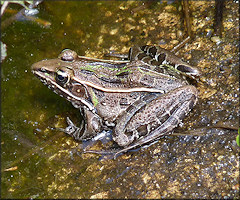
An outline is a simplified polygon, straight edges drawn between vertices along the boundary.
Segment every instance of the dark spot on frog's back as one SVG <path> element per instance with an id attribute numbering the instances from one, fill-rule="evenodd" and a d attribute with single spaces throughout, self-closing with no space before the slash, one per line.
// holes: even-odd
<path id="1" fill-rule="evenodd" d="M 146 53 L 142 52 L 144 53 L 139 53 L 137 56 L 138 60 L 141 60 L 147 56 Z"/>
<path id="2" fill-rule="evenodd" d="M 121 72 L 115 76 L 119 77 L 117 78 L 127 78 L 129 74 L 129 72 L 127 71 L 123 71 L 125 72 Z"/>
<path id="3" fill-rule="evenodd" d="M 121 80 L 119 79 L 112 79 L 105 77 L 100 77 L 101 80 L 109 83 L 121 83 Z"/>
<path id="4" fill-rule="evenodd" d="M 181 65 L 177 66 L 177 68 L 179 71 L 186 72 L 192 72 L 193 71 L 192 68 L 189 67 L 185 65 Z"/>
<path id="5" fill-rule="evenodd" d="M 90 76 L 96 74 L 93 72 L 85 69 L 81 69 L 81 72 L 85 74 Z"/>
<path id="6" fill-rule="evenodd" d="M 150 47 L 148 51 L 149 53 L 153 58 L 156 54 L 157 52 L 157 51 L 156 47 L 151 47 L 151 49 Z"/>
<path id="7" fill-rule="evenodd" d="M 155 59 L 151 61 L 151 64 L 155 66 L 159 66 L 162 65 L 162 64 L 166 58 L 166 54 L 164 53 L 159 54 L 156 58 L 156 56 L 152 56 L 154 59 L 155 57 Z M 159 72 L 162 73 L 164 72 Z"/>
<path id="8" fill-rule="evenodd" d="M 159 73 L 164 73 L 164 68 L 160 66 L 157 66 L 158 65 L 158 62 L 157 61 L 153 61 L 153 63 L 151 64 L 156 65 L 157 67 L 155 67 L 154 71 L 158 72 Z"/>
<path id="9" fill-rule="evenodd" d="M 164 53 L 162 53 L 157 56 L 157 60 L 161 65 L 163 62 L 166 58 L 166 54 Z"/>

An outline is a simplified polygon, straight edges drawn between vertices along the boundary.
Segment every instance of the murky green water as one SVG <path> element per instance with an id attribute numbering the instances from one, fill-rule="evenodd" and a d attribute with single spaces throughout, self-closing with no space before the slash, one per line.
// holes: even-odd
<path id="1" fill-rule="evenodd" d="M 237 2 L 227 2 L 224 14 L 224 25 L 223 42 L 219 45 L 212 42 L 207 36 L 207 29 L 213 28 L 214 2 L 196 2 L 189 7 L 193 12 L 193 28 L 196 38 L 179 51 L 179 56 L 200 68 L 203 72 L 203 78 L 210 87 L 198 85 L 200 92 L 199 103 L 189 116 L 184 122 L 183 128 L 177 131 L 197 129 L 203 136 L 166 136 L 151 147 L 123 155 L 114 160 L 99 160 L 99 155 L 82 154 L 77 142 L 63 133 L 51 129 L 56 126 L 65 127 L 65 122 L 67 115 L 76 122 L 79 121 L 79 113 L 70 103 L 55 94 L 34 77 L 30 70 L 32 64 L 43 59 L 57 57 L 61 50 L 67 48 L 73 49 L 80 55 L 92 56 L 101 58 L 109 49 L 124 53 L 134 44 L 155 44 L 171 50 L 182 38 L 176 34 L 180 30 L 184 32 L 179 5 L 155 2 L 143 5 L 141 1 L 99 1 L 95 2 L 85 1 L 71 1 L 67 2 L 59 1 L 45 1 L 39 7 L 39 17 L 50 22 L 51 27 L 45 27 L 29 21 L 17 21 L 2 30 L 2 40 L 7 46 L 8 55 L 1 65 L 1 170 L 1 198 L 159 198 L 209 198 L 238 197 L 239 170 L 238 149 L 235 140 L 237 132 L 229 129 L 214 129 L 206 130 L 206 126 L 212 126 L 220 123 L 232 127 L 238 127 L 239 110 L 238 75 L 239 71 L 238 54 L 238 15 Z M 12 14 L 7 13 L 3 15 L 2 22 Z M 9 6 L 15 9 L 21 8 L 16 6 Z"/>

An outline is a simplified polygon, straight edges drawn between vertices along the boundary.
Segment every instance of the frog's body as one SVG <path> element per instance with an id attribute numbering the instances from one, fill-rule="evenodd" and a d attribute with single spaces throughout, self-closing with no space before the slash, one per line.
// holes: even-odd
<path id="1" fill-rule="evenodd" d="M 64 50 L 57 59 L 45 60 L 35 63 L 32 67 L 33 72 L 45 84 L 56 93 L 70 101 L 75 107 L 80 109 L 84 116 L 86 126 L 82 129 L 78 128 L 71 124 L 65 131 L 78 140 L 89 139 L 99 134 L 104 130 L 113 130 L 113 139 L 118 145 L 122 146 L 124 151 L 149 142 L 163 135 L 172 131 L 190 111 L 196 103 L 198 91 L 194 86 L 189 85 L 186 80 L 186 76 L 193 78 L 201 73 L 171 53 L 158 47 L 151 46 L 131 47 L 128 61 L 115 61 L 96 59 L 79 56 L 74 51 L 68 50 Z"/>

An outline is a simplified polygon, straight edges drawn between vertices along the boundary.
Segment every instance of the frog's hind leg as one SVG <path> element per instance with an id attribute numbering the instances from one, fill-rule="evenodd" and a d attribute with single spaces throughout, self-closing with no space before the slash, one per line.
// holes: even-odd
<path id="1" fill-rule="evenodd" d="M 134 141 L 132 139 L 130 144 L 117 152 L 114 156 L 115 157 L 119 154 L 127 151 L 141 145 L 148 143 L 157 139 L 161 136 L 166 134 L 172 131 L 183 119 L 190 111 L 196 103 L 198 93 L 197 89 L 193 86 L 188 85 L 174 90 L 170 92 L 155 99 L 144 108 L 141 113 L 137 113 L 130 118 L 125 124 L 128 124 L 124 130 L 122 130 L 125 137 L 131 137 L 135 136 Z M 146 116 L 150 113 L 149 117 Z"/>

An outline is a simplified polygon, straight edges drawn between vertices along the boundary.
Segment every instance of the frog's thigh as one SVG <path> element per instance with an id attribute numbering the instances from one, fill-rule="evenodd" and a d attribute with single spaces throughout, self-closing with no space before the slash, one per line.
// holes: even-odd
<path id="1" fill-rule="evenodd" d="M 121 146 L 126 146 L 130 144 L 138 138 L 139 142 L 136 141 L 134 146 L 139 145 L 146 143 L 163 135 L 169 132 L 178 125 L 181 121 L 189 112 L 193 107 L 196 104 L 198 91 L 194 86 L 183 86 L 172 91 L 166 94 L 160 96 L 153 100 L 149 103 L 144 106 L 135 113 L 127 123 L 126 127 L 123 131 L 121 139 L 125 137 L 126 144 Z"/>

